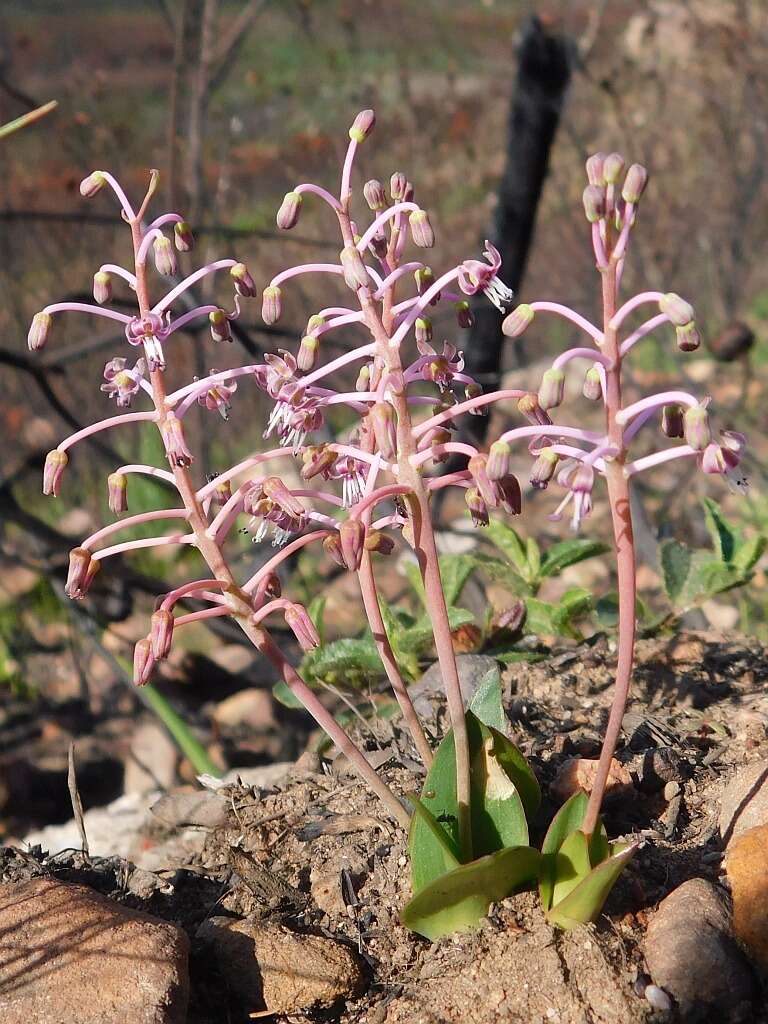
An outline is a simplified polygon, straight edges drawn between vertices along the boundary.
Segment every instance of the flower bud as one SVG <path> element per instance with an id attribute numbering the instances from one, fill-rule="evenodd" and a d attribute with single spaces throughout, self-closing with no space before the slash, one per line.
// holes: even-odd
<path id="1" fill-rule="evenodd" d="M 343 556 L 341 550 L 341 545 L 338 532 L 334 531 L 323 540 L 323 548 L 328 556 L 341 567 L 346 568 Z"/>
<path id="2" fill-rule="evenodd" d="M 678 347 L 681 351 L 686 352 L 694 351 L 699 348 L 701 341 L 700 335 L 694 321 L 682 326 L 676 327 L 676 339 Z"/>
<path id="3" fill-rule="evenodd" d="M 237 263 L 230 268 L 230 274 L 234 282 L 235 291 L 242 297 L 249 298 L 255 297 L 257 291 L 255 283 L 253 278 L 245 264 L 241 263 Z"/>
<path id="4" fill-rule="evenodd" d="M 606 201 L 605 190 L 603 186 L 595 185 L 588 185 L 584 190 L 582 197 L 586 217 L 589 223 L 595 223 L 606 216 Z"/>
<path id="5" fill-rule="evenodd" d="M 454 308 L 456 313 L 457 323 L 460 328 L 467 329 L 473 327 L 474 319 L 468 300 L 460 300 L 455 303 Z"/>
<path id="6" fill-rule="evenodd" d="M 565 373 L 561 370 L 553 367 L 543 373 L 542 382 L 538 394 L 538 402 L 542 409 L 547 410 L 558 406 L 563 402 L 564 393 Z"/>
<path id="7" fill-rule="evenodd" d="M 69 565 L 67 579 L 65 585 L 65 593 L 69 598 L 77 600 L 82 599 L 87 592 L 93 578 L 98 570 L 100 563 L 92 558 L 91 552 L 82 547 L 71 549 L 69 556 Z"/>
<path id="8" fill-rule="evenodd" d="M 551 425 L 552 421 L 550 416 L 541 406 L 537 395 L 533 393 L 528 393 L 519 399 L 517 405 L 518 411 L 533 425 Z"/>
<path id="9" fill-rule="evenodd" d="M 229 320 L 225 313 L 221 308 L 210 312 L 208 317 L 209 321 L 210 330 L 213 341 L 218 342 L 226 341 L 232 342 L 232 337 Z"/>
<path id="10" fill-rule="evenodd" d="M 511 447 L 508 443 L 501 440 L 497 440 L 491 444 L 487 461 L 486 470 L 488 477 L 491 481 L 498 481 L 509 474 L 511 461 Z"/>
<path id="11" fill-rule="evenodd" d="M 373 110 L 368 109 L 360 112 L 356 116 L 352 125 L 349 130 L 349 136 L 351 140 L 360 144 L 366 139 L 373 129 L 375 125 L 375 114 Z"/>
<path id="12" fill-rule="evenodd" d="M 482 386 L 475 382 L 466 384 L 464 391 L 465 400 L 470 400 L 482 396 L 484 392 Z M 486 405 L 480 405 L 476 407 L 469 409 L 469 414 L 477 416 L 487 416 L 489 407 Z M 449 401 L 446 407 L 449 407 L 451 403 Z"/>
<path id="13" fill-rule="evenodd" d="M 349 518 L 342 523 L 339 528 L 339 537 L 344 564 L 349 571 L 356 571 L 360 567 L 365 537 L 365 527 L 359 519 Z"/>
<path id="14" fill-rule="evenodd" d="M 127 478 L 125 474 L 119 473 L 112 473 L 107 477 L 108 489 L 108 502 L 110 510 L 113 514 L 118 515 L 124 513 L 128 509 L 127 496 Z"/>
<path id="15" fill-rule="evenodd" d="M 378 530 L 369 530 L 365 538 L 364 545 L 365 550 L 387 556 L 390 555 L 394 548 L 394 540 L 388 535 Z"/>
<path id="16" fill-rule="evenodd" d="M 415 339 L 418 344 L 429 343 L 432 339 L 433 334 L 432 325 L 432 321 L 426 317 L 419 317 L 415 320 L 414 327 Z"/>
<path id="17" fill-rule="evenodd" d="M 170 652 L 172 642 L 174 625 L 174 615 L 168 610 L 160 607 L 151 615 L 149 639 L 153 656 L 157 661 L 167 658 Z"/>
<path id="18" fill-rule="evenodd" d="M 370 251 L 379 259 L 385 259 L 388 249 L 388 243 L 386 235 L 383 228 L 379 228 L 372 238 L 369 247 Z"/>
<path id="19" fill-rule="evenodd" d="M 312 370 L 316 364 L 319 350 L 319 337 L 309 334 L 302 337 L 297 356 L 297 368 L 303 372 L 308 372 Z"/>
<path id="20" fill-rule="evenodd" d="M 398 202 L 403 200 L 408 183 L 404 172 L 396 171 L 391 175 L 390 182 L 390 194 L 393 201 Z"/>
<path id="21" fill-rule="evenodd" d="M 44 467 L 43 480 L 43 495 L 58 497 L 60 493 L 61 480 L 65 469 L 69 461 L 66 452 L 58 449 L 55 449 L 47 454 Z"/>
<path id="22" fill-rule="evenodd" d="M 293 228 L 298 221 L 303 202 L 303 195 L 294 191 L 289 191 L 285 195 L 276 215 L 276 225 L 282 230 L 289 230 Z"/>
<path id="23" fill-rule="evenodd" d="M 146 637 L 136 643 L 134 648 L 133 671 L 133 681 L 136 686 L 145 686 L 150 680 L 155 663 L 155 659 L 152 650 L 150 639 Z"/>
<path id="24" fill-rule="evenodd" d="M 522 335 L 534 319 L 535 313 L 531 305 L 524 303 L 517 306 L 504 320 L 502 324 L 502 331 L 505 336 L 515 338 Z"/>
<path id="25" fill-rule="evenodd" d="M 477 487 L 470 487 L 465 490 L 465 502 L 471 515 L 474 526 L 488 526 L 489 522 L 488 509 Z"/>
<path id="26" fill-rule="evenodd" d="M 586 371 L 582 390 L 584 397 L 592 401 L 597 401 L 601 399 L 602 395 L 602 384 L 600 374 L 597 368 L 593 366 Z"/>
<path id="27" fill-rule="evenodd" d="M 384 458 L 388 461 L 393 461 L 397 459 L 397 426 L 394 408 L 389 403 L 380 402 L 374 405 L 370 411 L 369 415 L 377 445 Z"/>
<path id="28" fill-rule="evenodd" d="M 28 346 L 31 351 L 40 351 L 45 345 L 49 336 L 52 323 L 52 316 L 45 312 L 39 312 L 34 315 L 28 333 Z"/>
<path id="29" fill-rule="evenodd" d="M 273 476 L 264 479 L 261 483 L 260 488 L 262 495 L 292 517 L 301 518 L 305 513 L 305 508 L 301 502 L 288 488 L 280 478 Z"/>
<path id="30" fill-rule="evenodd" d="M 187 446 L 183 431 L 182 423 L 174 413 L 169 412 L 161 428 L 161 434 L 163 439 L 167 457 L 170 464 L 173 468 L 187 468 L 194 460 L 191 452 Z"/>
<path id="31" fill-rule="evenodd" d="M 510 515 L 516 516 L 521 514 L 522 506 L 522 494 L 519 482 L 514 475 L 510 474 L 498 482 L 499 494 L 499 498 L 502 509 Z"/>
<path id="32" fill-rule="evenodd" d="M 336 463 L 338 456 L 328 445 L 306 446 L 302 453 L 303 464 L 300 473 L 302 479 L 308 480 L 320 474 L 324 474 L 330 471 Z"/>
<path id="33" fill-rule="evenodd" d="M 386 198 L 383 185 L 378 179 L 371 179 L 364 184 L 363 189 L 363 195 L 370 209 L 374 212 L 380 212 L 384 210 L 386 206 Z"/>
<path id="34" fill-rule="evenodd" d="M 175 223 L 174 228 L 174 241 L 177 252 L 186 253 L 192 250 L 194 246 L 194 237 L 189 223 L 185 221 L 180 221 Z"/>
<path id="35" fill-rule="evenodd" d="M 94 171 L 82 180 L 79 187 L 80 193 L 83 197 L 90 198 L 95 195 L 103 188 L 106 183 L 105 174 L 101 171 Z"/>
<path id="36" fill-rule="evenodd" d="M 172 245 L 169 239 L 163 235 L 155 237 L 153 244 L 153 248 L 154 260 L 157 271 L 164 276 L 171 276 L 175 274 L 177 270 L 177 264 L 176 255 Z"/>
<path id="37" fill-rule="evenodd" d="M 307 652 L 316 648 L 320 645 L 320 638 L 316 628 L 306 608 L 300 604 L 292 604 L 285 610 L 285 621 L 294 634 L 303 651 Z"/>
<path id="38" fill-rule="evenodd" d="M 355 390 L 358 392 L 365 392 L 370 390 L 371 376 L 371 371 L 368 364 L 361 365 L 355 385 Z"/>
<path id="39" fill-rule="evenodd" d="M 268 601 L 276 599 L 280 597 L 282 593 L 282 586 L 279 576 L 273 572 L 269 572 L 259 580 L 253 595 L 253 604 L 255 608 L 259 608 Z"/>
<path id="40" fill-rule="evenodd" d="M 214 507 L 221 508 L 229 501 L 232 496 L 231 482 L 227 480 L 218 483 L 213 491 L 209 494 L 211 505 Z"/>
<path id="41" fill-rule="evenodd" d="M 409 224 L 413 241 L 416 246 L 426 248 L 434 247 L 435 239 L 434 231 L 430 223 L 427 212 L 423 210 L 418 210 L 411 213 L 409 219 Z"/>
<path id="42" fill-rule="evenodd" d="M 601 186 L 605 184 L 604 167 L 606 156 L 603 152 L 599 152 L 590 156 L 587 160 L 585 165 L 589 184 L 596 186 Z"/>
<path id="43" fill-rule="evenodd" d="M 712 442 L 706 446 L 701 457 L 701 467 L 702 471 L 708 474 L 716 474 L 720 475 L 725 474 L 728 468 L 722 447 L 714 442 Z"/>
<path id="44" fill-rule="evenodd" d="M 666 315 L 675 326 L 682 327 L 692 322 L 694 318 L 694 311 L 692 305 L 674 293 L 666 293 L 659 301 L 659 308 L 662 313 Z"/>
<path id="45" fill-rule="evenodd" d="M 701 405 L 687 408 L 684 415 L 684 436 L 687 444 L 696 451 L 703 451 L 711 439 L 708 412 Z"/>
<path id="46" fill-rule="evenodd" d="M 355 246 L 351 245 L 345 247 L 340 254 L 340 262 L 343 270 L 345 282 L 349 288 L 355 291 L 362 287 L 367 287 L 368 283 L 368 274 L 360 254 Z"/>
<path id="47" fill-rule="evenodd" d="M 428 289 L 433 285 L 435 280 L 433 272 L 431 268 L 425 266 L 414 271 L 414 278 L 418 295 L 423 296 Z"/>
<path id="48" fill-rule="evenodd" d="M 104 304 L 111 301 L 113 293 L 111 275 L 107 272 L 103 271 L 99 271 L 94 274 L 93 283 L 93 292 L 94 300 L 99 304 Z"/>
<path id="49" fill-rule="evenodd" d="M 278 286 L 268 286 L 263 290 L 262 307 L 261 315 L 265 324 L 272 325 L 278 321 L 282 313 L 281 290 Z"/>
<path id="50" fill-rule="evenodd" d="M 530 483 L 533 488 L 545 490 L 554 474 L 559 461 L 559 455 L 549 446 L 545 446 L 539 450 L 531 470 Z"/>
<path id="51" fill-rule="evenodd" d="M 503 610 L 496 615 L 493 621 L 493 626 L 498 630 L 507 630 L 513 633 L 518 633 L 521 629 L 525 621 L 527 610 L 524 600 L 518 600 L 513 603 L 511 607 Z"/>
<path id="52" fill-rule="evenodd" d="M 683 412 L 680 406 L 675 404 L 663 406 L 661 420 L 662 430 L 665 435 L 670 438 L 680 438 L 684 437 L 684 423 Z"/>
<path id="53" fill-rule="evenodd" d="M 496 508 L 500 502 L 497 490 L 487 474 L 487 465 L 488 455 L 478 453 L 469 459 L 468 468 L 477 489 L 486 505 L 491 508 Z"/>
<path id="54" fill-rule="evenodd" d="M 632 164 L 628 170 L 625 178 L 622 190 L 622 197 L 625 202 L 634 204 L 638 203 L 647 185 L 648 179 L 648 173 L 645 167 L 639 164 Z"/>
<path id="55" fill-rule="evenodd" d="M 614 152 L 605 157 L 603 165 L 603 176 L 605 183 L 609 185 L 616 184 L 624 169 L 625 165 L 625 161 L 622 155 L 616 152 Z"/>

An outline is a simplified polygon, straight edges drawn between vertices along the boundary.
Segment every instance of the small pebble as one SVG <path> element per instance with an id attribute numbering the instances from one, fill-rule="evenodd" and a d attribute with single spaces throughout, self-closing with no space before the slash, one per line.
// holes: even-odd
<path id="1" fill-rule="evenodd" d="M 670 781 L 664 786 L 663 795 L 666 801 L 670 801 L 681 792 L 680 784 L 676 781 Z"/>
<path id="2" fill-rule="evenodd" d="M 642 998 L 645 994 L 646 989 L 651 982 L 650 976 L 644 973 L 640 973 L 637 978 L 634 984 L 633 989 L 636 995 Z"/>
<path id="3" fill-rule="evenodd" d="M 671 999 L 663 989 L 653 984 L 646 986 L 644 994 L 646 999 L 654 1010 L 666 1012 L 671 1010 L 672 1006 Z"/>

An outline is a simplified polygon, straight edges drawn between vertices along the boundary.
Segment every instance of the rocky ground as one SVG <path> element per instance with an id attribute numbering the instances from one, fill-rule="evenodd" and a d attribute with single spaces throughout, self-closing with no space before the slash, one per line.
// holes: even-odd
<path id="1" fill-rule="evenodd" d="M 605 816 L 609 834 L 639 837 L 644 841 L 596 924 L 565 934 L 549 928 L 532 893 L 521 893 L 494 907 L 479 931 L 430 944 L 401 927 L 397 914 L 410 893 L 405 833 L 390 821 L 340 758 L 325 760 L 306 752 L 296 763 L 252 769 L 216 788 L 179 787 L 136 804 L 122 856 L 104 856 L 108 843 L 87 858 L 78 850 L 53 852 L 73 835 L 42 833 L 5 848 L 0 859 L 0 1006 L 3 1022 L 131 1020 L 198 1024 L 255 1019 L 303 1019 L 374 1024 L 536 1022 L 767 1021 L 761 970 L 768 967 L 768 659 L 759 645 L 720 636 L 691 634 L 639 642 L 634 690 Z M 554 655 L 538 665 L 514 665 L 503 675 L 510 734 L 529 756 L 546 796 L 532 841 L 572 786 L 588 781 L 610 692 L 612 652 L 603 640 Z M 405 793 L 419 787 L 422 773 L 397 723 L 378 721 L 359 737 L 390 782 Z M 431 688 L 434 672 L 420 683 L 419 699 L 436 733 L 443 729 L 444 707 Z M 487 667 L 483 658 L 462 656 L 463 681 L 468 693 Z M 99 812 L 114 824 L 120 813 L 108 807 Z M 86 834 L 97 820 L 93 810 L 85 816 Z"/>

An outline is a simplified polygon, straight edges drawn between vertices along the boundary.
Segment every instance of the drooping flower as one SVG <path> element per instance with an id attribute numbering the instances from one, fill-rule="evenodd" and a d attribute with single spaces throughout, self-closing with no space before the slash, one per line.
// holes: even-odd
<path id="1" fill-rule="evenodd" d="M 737 492 L 746 493 L 748 489 L 748 480 L 741 465 L 742 458 L 746 445 L 746 438 L 744 434 L 735 431 L 720 430 L 721 443 L 712 442 L 705 448 L 700 457 L 700 467 L 705 473 L 724 475 L 731 490 Z"/>
<path id="2" fill-rule="evenodd" d="M 236 381 L 214 383 L 197 397 L 198 403 L 210 411 L 218 411 L 224 420 L 228 420 L 231 406 L 231 397 L 237 389 Z M 212 368 L 210 372 L 211 377 L 216 374 L 217 370 Z"/>
<path id="3" fill-rule="evenodd" d="M 133 398 L 141 389 L 141 382 L 146 376 L 146 363 L 144 358 L 139 358 L 132 369 L 126 369 L 127 360 L 122 357 L 115 357 L 105 364 L 103 374 L 105 383 L 100 386 L 100 390 L 116 400 L 117 406 L 121 408 L 129 407 Z"/>
<path id="4" fill-rule="evenodd" d="M 154 313 L 149 313 L 144 317 L 135 317 L 126 326 L 125 332 L 128 343 L 134 346 L 143 345 L 149 371 L 165 369 L 165 360 L 162 343 L 168 334 L 168 321 L 161 315 Z"/>
<path id="5" fill-rule="evenodd" d="M 483 291 L 488 298 L 502 313 L 506 312 L 507 307 L 514 297 L 514 291 L 503 283 L 498 276 L 498 272 L 501 266 L 501 255 L 493 244 L 486 240 L 483 254 L 488 262 L 484 263 L 477 260 L 467 260 L 461 266 L 458 276 L 458 282 L 461 289 L 465 294 L 472 295 L 479 291 Z"/>
<path id="6" fill-rule="evenodd" d="M 441 356 L 431 346 L 422 344 L 419 348 L 423 355 L 434 355 L 432 359 L 424 363 L 421 370 L 422 379 L 437 385 L 442 394 L 450 389 L 455 374 L 461 372 L 464 368 L 463 354 L 458 352 L 455 346 L 445 340 Z"/>

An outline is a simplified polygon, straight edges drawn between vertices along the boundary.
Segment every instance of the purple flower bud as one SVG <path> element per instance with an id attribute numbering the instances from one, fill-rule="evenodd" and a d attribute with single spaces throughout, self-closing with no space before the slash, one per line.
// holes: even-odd
<path id="1" fill-rule="evenodd" d="M 316 364 L 319 350 L 319 337 L 309 334 L 302 337 L 297 355 L 297 368 L 303 372 L 308 372 L 312 370 Z"/>
<path id="2" fill-rule="evenodd" d="M 517 306 L 504 320 L 502 324 L 502 331 L 505 336 L 515 338 L 522 335 L 534 319 L 535 313 L 533 309 L 529 304 L 524 303 Z"/>
<path id="3" fill-rule="evenodd" d="M 584 397 L 592 401 L 597 401 L 601 399 L 602 395 L 602 386 L 600 374 L 597 368 L 593 366 L 586 371 L 582 390 Z"/>
<path id="4" fill-rule="evenodd" d="M 352 125 L 349 130 L 349 136 L 351 140 L 360 144 L 366 139 L 373 129 L 375 125 L 375 114 L 373 110 L 368 109 L 358 113 Z"/>
<path id="5" fill-rule="evenodd" d="M 301 194 L 294 191 L 289 191 L 284 197 L 276 216 L 276 222 L 278 227 L 282 230 L 288 230 L 293 228 L 298 221 L 303 202 L 303 198 Z"/>
<path id="6" fill-rule="evenodd" d="M 303 463 L 300 473 L 302 479 L 308 480 L 320 474 L 324 475 L 330 472 L 336 463 L 338 456 L 328 445 L 306 446 L 301 454 Z"/>
<path id="7" fill-rule="evenodd" d="M 701 467 L 702 471 L 708 474 L 713 474 L 724 475 L 728 468 L 722 447 L 714 442 L 710 442 L 706 447 L 701 457 Z"/>
<path id="8" fill-rule="evenodd" d="M 502 509 L 512 516 L 516 516 L 521 514 L 522 506 L 522 491 L 518 480 L 514 475 L 509 474 L 497 484 L 499 492 L 499 499 Z"/>
<path id="9" fill-rule="evenodd" d="M 666 293 L 659 301 L 659 308 L 662 313 L 666 315 L 675 326 L 682 327 L 692 322 L 694 318 L 694 313 L 693 306 L 675 293 Z"/>
<path id="10" fill-rule="evenodd" d="M 194 461 L 193 456 L 186 443 L 181 422 L 173 412 L 169 412 L 161 427 L 161 431 L 169 464 L 174 468 L 186 468 Z"/>
<path id="11" fill-rule="evenodd" d="M 625 178 L 622 190 L 622 197 L 625 202 L 634 204 L 638 203 L 647 185 L 648 179 L 648 173 L 645 167 L 639 164 L 632 164 L 628 170 Z"/>
<path id="12" fill-rule="evenodd" d="M 108 502 L 111 512 L 116 515 L 124 513 L 128 509 L 127 496 L 127 478 L 125 474 L 119 473 L 114 473 L 109 475 L 107 479 L 108 487 Z"/>
<path id="13" fill-rule="evenodd" d="M 380 212 L 384 210 L 386 206 L 386 199 L 383 185 L 378 179 L 371 179 L 364 184 L 363 189 L 363 195 L 370 209 L 374 212 Z"/>
<path id="14" fill-rule="evenodd" d="M 335 563 L 346 569 L 345 561 L 341 551 L 341 544 L 338 532 L 334 531 L 323 540 L 323 547 L 326 553 Z"/>
<path id="15" fill-rule="evenodd" d="M 261 483 L 260 487 L 262 495 L 291 516 L 298 518 L 304 517 L 305 509 L 301 502 L 288 488 L 280 478 L 273 476 L 264 479 Z"/>
<path id="16" fill-rule="evenodd" d="M 232 496 L 231 481 L 220 481 L 210 495 L 211 506 L 221 508 L 229 501 Z"/>
<path id="17" fill-rule="evenodd" d="M 483 388 L 475 382 L 467 384 L 464 391 L 466 400 L 470 400 L 479 397 L 483 394 Z M 488 414 L 488 406 L 480 406 L 469 410 L 470 415 L 480 416 L 484 416 Z"/>
<path id="18" fill-rule="evenodd" d="M 518 600 L 513 603 L 511 607 L 500 612 L 495 617 L 493 621 L 494 627 L 498 630 L 507 630 L 513 633 L 518 633 L 521 629 L 524 623 L 527 612 L 526 606 L 524 600 Z"/>
<path id="19" fill-rule="evenodd" d="M 683 412 L 680 406 L 675 404 L 663 406 L 661 420 L 662 430 L 665 435 L 670 438 L 681 438 L 685 435 Z"/>
<path id="20" fill-rule="evenodd" d="M 432 321 L 426 317 L 418 317 L 414 324 L 415 339 L 418 344 L 429 343 L 432 339 L 433 334 L 432 325 Z"/>
<path id="21" fill-rule="evenodd" d="M 391 176 L 390 181 L 390 194 L 393 201 L 396 202 L 402 201 L 408 184 L 405 174 L 399 171 L 395 171 Z"/>
<path id="22" fill-rule="evenodd" d="M 370 410 L 369 415 L 377 445 L 384 458 L 388 461 L 393 461 L 397 459 L 397 423 L 394 409 L 388 402 L 378 402 Z"/>
<path id="23" fill-rule="evenodd" d="M 584 190 L 582 198 L 586 217 L 589 223 L 595 223 L 605 217 L 606 211 L 606 204 L 605 187 L 597 185 L 588 185 Z"/>
<path id="24" fill-rule="evenodd" d="M 366 363 L 360 368 L 355 385 L 355 390 L 358 392 L 365 392 L 370 390 L 371 374 L 370 368 Z"/>
<path id="25" fill-rule="evenodd" d="M 625 161 L 622 155 L 616 152 L 614 152 L 605 157 L 603 165 L 603 176 L 605 183 L 609 185 L 616 184 L 624 169 L 625 165 Z"/>
<path id="26" fill-rule="evenodd" d="M 278 286 L 268 286 L 263 290 L 262 307 L 261 315 L 265 324 L 272 325 L 278 321 L 282 313 L 281 290 Z"/>
<path id="27" fill-rule="evenodd" d="M 92 558 L 90 551 L 81 547 L 70 550 L 68 574 L 65 586 L 65 593 L 70 599 L 79 600 L 85 596 L 96 573 L 100 567 L 100 563 Z"/>
<path id="28" fill-rule="evenodd" d="M 391 537 L 379 530 L 369 530 L 366 535 L 364 545 L 364 549 L 373 553 L 378 553 L 386 556 L 391 554 L 394 549 L 394 541 Z"/>
<path id="29" fill-rule="evenodd" d="M 474 526 L 488 526 L 489 522 L 488 509 L 477 487 L 470 487 L 465 490 L 465 502 L 471 515 Z"/>
<path id="30" fill-rule="evenodd" d="M 111 301 L 113 293 L 111 275 L 104 271 L 99 271 L 94 274 L 93 283 L 93 295 L 96 302 L 100 304 L 104 304 Z"/>
<path id="31" fill-rule="evenodd" d="M 285 621 L 294 634 L 303 651 L 310 651 L 320 646 L 320 638 L 315 626 L 305 607 L 300 604 L 292 604 L 285 610 Z"/>
<path id="32" fill-rule="evenodd" d="M 174 626 L 174 615 L 167 609 L 159 608 L 151 615 L 149 639 L 153 657 L 157 660 L 162 660 L 168 657 L 171 648 Z"/>
<path id="33" fill-rule="evenodd" d="M 191 251 L 194 246 L 194 237 L 190 225 L 185 221 L 180 221 L 175 223 L 174 228 L 174 241 L 177 252 L 184 253 Z"/>
<path id="34" fill-rule="evenodd" d="M 55 449 L 47 454 L 44 467 L 43 480 L 43 495 L 50 496 L 59 497 L 61 481 L 65 469 L 69 461 L 66 452 L 57 449 Z"/>
<path id="35" fill-rule="evenodd" d="M 282 592 L 282 585 L 279 577 L 275 572 L 270 572 L 261 578 L 254 592 L 253 599 L 254 607 L 258 608 L 268 601 L 276 599 L 280 597 Z"/>
<path id="36" fill-rule="evenodd" d="M 163 235 L 154 238 L 153 247 L 154 260 L 157 271 L 164 276 L 171 276 L 175 274 L 177 270 L 177 263 L 175 251 L 169 239 Z"/>
<path id="37" fill-rule="evenodd" d="M 344 564 L 349 571 L 356 571 L 360 568 L 365 538 L 365 527 L 359 519 L 349 518 L 342 523 L 339 528 L 339 538 Z"/>
<path id="38" fill-rule="evenodd" d="M 152 650 L 152 646 L 149 638 L 145 637 L 136 643 L 134 648 L 133 669 L 133 681 L 136 686 L 145 686 L 150 680 L 155 664 L 155 660 Z"/>
<path id="39" fill-rule="evenodd" d="M 416 246 L 426 248 L 434 247 L 435 239 L 434 231 L 430 223 L 427 212 L 423 210 L 418 210 L 411 213 L 409 219 L 409 224 L 413 241 Z"/>
<path id="40" fill-rule="evenodd" d="M 537 395 L 533 393 L 528 393 L 519 399 L 517 405 L 518 411 L 533 425 L 551 425 L 552 421 L 550 416 L 541 406 Z"/>
<path id="41" fill-rule="evenodd" d="M 28 346 L 31 352 L 38 351 L 42 349 L 47 342 L 52 324 L 52 316 L 45 312 L 38 312 L 33 317 L 28 334 Z"/>
<path id="42" fill-rule="evenodd" d="M 533 464 L 530 477 L 530 483 L 533 488 L 543 490 L 547 487 L 554 474 L 559 461 L 559 455 L 549 446 L 545 446 L 540 449 Z"/>
<path id="43" fill-rule="evenodd" d="M 218 342 L 226 341 L 232 342 L 232 337 L 229 320 L 225 313 L 221 308 L 210 312 L 208 317 L 209 321 L 210 330 L 213 341 Z"/>
<path id="44" fill-rule="evenodd" d="M 94 171 L 82 180 L 79 187 L 80 193 L 83 197 L 90 198 L 95 195 L 103 188 L 106 183 L 106 179 L 102 171 Z"/>
<path id="45" fill-rule="evenodd" d="M 245 264 L 241 263 L 237 263 L 230 268 L 230 274 L 234 282 L 235 290 L 241 297 L 250 298 L 255 297 L 257 291 L 255 283 L 253 278 Z"/>
<path id="46" fill-rule="evenodd" d="M 340 262 L 343 270 L 345 282 L 349 288 L 355 291 L 362 287 L 367 287 L 368 283 L 368 275 L 361 256 L 356 247 L 352 245 L 345 247 L 340 254 Z"/>
<path id="47" fill-rule="evenodd" d="M 542 382 L 538 394 L 538 402 L 542 409 L 547 410 L 557 407 L 562 403 L 564 395 L 564 389 L 565 375 L 563 371 L 553 367 L 543 373 Z"/>
<path id="48" fill-rule="evenodd" d="M 587 160 L 585 164 L 589 185 L 600 186 L 605 185 L 604 166 L 606 158 L 606 154 L 599 152 L 590 156 Z"/>
<path id="49" fill-rule="evenodd" d="M 496 508 L 499 503 L 498 489 L 490 479 L 487 472 L 487 466 L 488 456 L 482 453 L 478 453 L 470 458 L 468 464 L 468 469 L 473 479 L 475 485 L 486 505 L 490 508 Z"/>
<path id="50" fill-rule="evenodd" d="M 511 454 L 511 447 L 508 443 L 498 440 L 491 444 L 487 461 L 486 470 L 488 477 L 491 481 L 499 481 L 510 473 Z"/>
<path id="51" fill-rule="evenodd" d="M 456 313 L 457 323 L 460 328 L 467 329 L 473 327 L 474 319 L 468 300 L 460 300 L 455 303 L 454 308 Z"/>
<path id="52" fill-rule="evenodd" d="M 701 405 L 687 408 L 684 415 L 684 436 L 687 444 L 696 451 L 703 451 L 711 439 L 708 412 Z"/>
<path id="53" fill-rule="evenodd" d="M 682 326 L 676 327 L 676 339 L 678 347 L 681 351 L 686 352 L 694 351 L 699 348 L 701 341 L 700 335 L 694 321 Z"/>
<path id="54" fill-rule="evenodd" d="M 413 273 L 418 295 L 422 296 L 431 287 L 435 280 L 433 272 L 430 267 L 423 267 L 418 269 Z"/>

